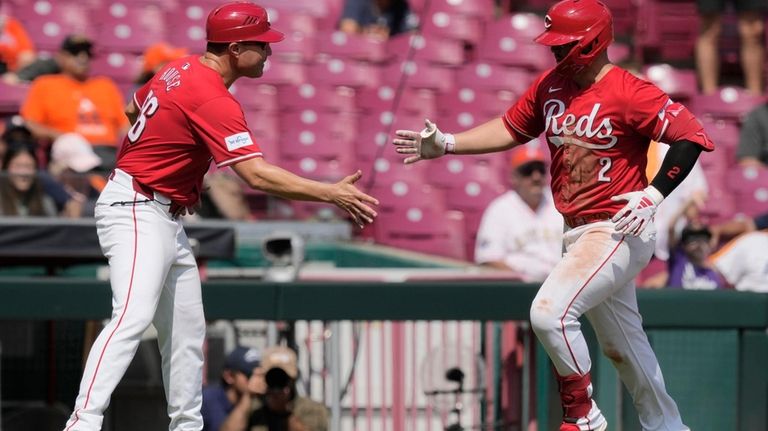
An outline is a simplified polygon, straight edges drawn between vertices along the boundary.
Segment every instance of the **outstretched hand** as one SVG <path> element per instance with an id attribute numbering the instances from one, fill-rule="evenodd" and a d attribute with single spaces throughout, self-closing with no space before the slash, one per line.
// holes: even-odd
<path id="1" fill-rule="evenodd" d="M 362 229 L 366 223 L 372 223 L 377 214 L 368 204 L 378 205 L 378 200 L 373 197 L 362 192 L 354 185 L 362 176 L 362 172 L 359 170 L 354 173 L 346 177 L 337 183 L 333 185 L 333 190 L 331 198 L 331 202 L 351 215 L 354 222 Z"/>
<path id="2" fill-rule="evenodd" d="M 431 159 L 440 157 L 446 154 L 446 147 L 448 139 L 448 135 L 443 133 L 437 128 L 436 124 L 427 119 L 425 121 L 425 128 L 420 132 L 409 130 L 397 130 L 396 134 L 399 138 L 394 139 L 393 143 L 396 147 L 396 151 L 400 154 L 412 155 L 404 160 L 404 164 L 411 164 L 423 159 Z"/>

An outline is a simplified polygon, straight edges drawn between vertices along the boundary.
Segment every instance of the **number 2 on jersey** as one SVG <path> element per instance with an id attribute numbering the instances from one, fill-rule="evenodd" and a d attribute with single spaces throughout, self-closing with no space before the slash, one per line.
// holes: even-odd
<path id="1" fill-rule="evenodd" d="M 157 111 L 159 104 L 157 97 L 154 95 L 152 90 L 150 90 L 144 102 L 141 107 L 139 114 L 137 117 L 136 121 L 129 130 L 127 135 L 130 143 L 134 143 L 137 142 L 141 136 L 146 126 L 147 120 Z"/>
<path id="2" fill-rule="evenodd" d="M 598 181 L 603 182 L 610 182 L 611 178 L 605 174 L 610 170 L 612 163 L 610 157 L 600 157 L 599 162 L 602 167 L 598 174 Z"/>

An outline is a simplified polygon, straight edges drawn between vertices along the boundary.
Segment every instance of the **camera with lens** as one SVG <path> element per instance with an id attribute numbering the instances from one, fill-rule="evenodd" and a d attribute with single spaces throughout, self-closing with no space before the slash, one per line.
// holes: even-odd
<path id="1" fill-rule="evenodd" d="M 272 390 L 276 390 L 283 389 L 290 386 L 291 380 L 289 376 L 283 369 L 275 367 L 268 370 L 265 375 L 265 379 L 268 389 Z"/>

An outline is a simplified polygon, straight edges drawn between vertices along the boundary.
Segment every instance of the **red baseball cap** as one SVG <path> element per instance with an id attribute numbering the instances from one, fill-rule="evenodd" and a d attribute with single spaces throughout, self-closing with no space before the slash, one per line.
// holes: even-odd
<path id="1" fill-rule="evenodd" d="M 224 4 L 211 11 L 206 21 L 206 38 L 208 42 L 221 43 L 254 41 L 272 43 L 281 41 L 285 38 L 283 33 L 271 28 L 266 10 L 262 7 L 253 3 L 241 1 Z"/>
<path id="2" fill-rule="evenodd" d="M 532 162 L 539 162 L 546 163 L 546 156 L 539 146 L 535 145 L 535 143 L 529 143 L 529 144 L 518 147 L 512 150 L 510 157 L 510 168 L 514 170 L 525 164 Z"/>

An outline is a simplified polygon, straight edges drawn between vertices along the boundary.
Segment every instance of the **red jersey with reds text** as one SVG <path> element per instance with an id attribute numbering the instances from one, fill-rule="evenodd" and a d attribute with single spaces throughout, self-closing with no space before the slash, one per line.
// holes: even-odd
<path id="1" fill-rule="evenodd" d="M 221 168 L 244 160 L 262 155 L 247 126 L 241 107 L 225 87 L 222 77 L 217 72 L 201 63 L 198 56 L 189 56 L 169 63 L 134 94 L 134 102 L 140 111 L 137 119 L 129 131 L 118 154 L 116 166 L 133 176 L 137 181 L 170 198 L 180 205 L 191 206 L 199 200 L 204 176 L 213 160 Z"/>
<path id="2" fill-rule="evenodd" d="M 541 75 L 526 92 L 504 115 L 503 119 L 508 130 L 516 141 L 524 143 L 544 133 L 552 158 L 550 170 L 552 178 L 552 189 L 557 209 L 566 217 L 581 217 L 605 214 L 608 219 L 624 206 L 627 202 L 612 202 L 611 196 L 643 189 L 648 183 L 645 173 L 648 148 L 651 140 L 668 143 L 687 140 L 697 143 L 706 151 L 714 150 L 714 145 L 704 132 L 701 124 L 681 104 L 671 101 L 668 95 L 655 86 L 614 65 L 598 82 L 581 89 L 571 78 L 549 71 Z"/>

